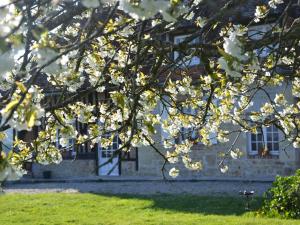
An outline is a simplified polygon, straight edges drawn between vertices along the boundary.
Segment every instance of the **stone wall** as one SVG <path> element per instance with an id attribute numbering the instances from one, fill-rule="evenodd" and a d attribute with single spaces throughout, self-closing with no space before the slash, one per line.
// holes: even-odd
<path id="1" fill-rule="evenodd" d="M 225 164 L 228 165 L 229 169 L 227 173 L 221 173 L 218 165 L 222 158 L 221 153 L 224 153 L 225 150 L 229 148 L 229 144 L 217 144 L 210 147 L 199 145 L 194 146 L 191 153 L 192 159 L 202 161 L 203 165 L 203 169 L 200 171 L 190 171 L 185 168 L 182 163 L 171 165 L 166 167 L 167 170 L 174 166 L 180 168 L 180 175 L 177 179 L 230 179 L 253 180 L 272 180 L 277 175 L 292 175 L 296 169 L 300 168 L 295 156 L 295 149 L 288 149 L 284 152 L 282 150 L 278 156 L 269 156 L 262 158 L 258 156 L 250 156 L 247 151 L 246 142 L 245 137 L 242 137 L 237 146 L 243 151 L 243 156 L 238 159 L 229 158 L 225 160 Z M 162 173 L 163 159 L 152 149 L 148 147 L 139 148 L 139 167 L 137 172 L 135 169 L 135 162 L 122 162 L 121 172 L 121 176 L 139 176 L 163 178 Z M 159 148 L 163 153 L 164 149 Z M 166 170 L 166 176 L 168 173 Z"/>
<path id="2" fill-rule="evenodd" d="M 234 134 L 229 137 L 230 141 L 226 143 L 219 143 L 208 147 L 200 144 L 193 147 L 191 154 L 192 159 L 202 161 L 203 165 L 203 170 L 199 171 L 188 171 L 181 163 L 168 166 L 167 170 L 173 166 L 180 168 L 180 175 L 177 179 L 234 179 L 257 180 L 272 180 L 277 175 L 288 175 L 293 174 L 296 169 L 300 167 L 300 153 L 298 149 L 295 149 L 290 145 L 286 147 L 288 143 L 284 142 L 280 142 L 280 148 L 279 155 L 275 156 L 270 155 L 264 158 L 257 156 L 250 156 L 249 154 L 248 137 L 246 133 L 242 133 L 233 148 L 238 148 L 243 152 L 243 156 L 238 159 L 233 159 L 229 157 L 225 160 L 225 164 L 228 165 L 229 169 L 227 173 L 221 173 L 218 164 L 223 159 L 221 155 L 229 149 L 237 134 Z M 139 150 L 139 171 L 132 170 L 132 165 L 127 164 L 122 167 L 122 175 L 129 176 L 149 176 L 162 177 L 162 173 L 161 169 L 163 165 L 163 161 L 162 157 L 149 147 L 141 147 Z M 267 100 L 266 97 L 261 94 L 255 98 L 255 108 L 257 108 Z M 160 127 L 157 127 L 157 133 L 154 140 L 158 143 L 161 143 L 161 131 Z M 286 97 L 289 102 L 293 101 L 293 97 L 290 92 L 286 92 Z M 276 91 L 272 90 L 268 90 L 272 98 L 277 92 L 282 90 L 278 89 Z M 159 144 L 155 146 L 162 152 L 167 151 Z M 235 130 L 235 128 L 231 126 L 226 127 L 227 130 Z"/>
<path id="3" fill-rule="evenodd" d="M 81 177 L 96 176 L 97 174 L 96 160 L 81 160 L 77 159 L 79 160 L 64 160 L 59 164 L 43 165 L 37 164 L 33 164 L 32 167 L 32 177 L 35 178 L 43 178 L 43 172 L 46 171 L 51 171 L 53 180 L 54 179 L 59 178 L 69 179 L 67 178 L 76 178 Z"/>
<path id="4" fill-rule="evenodd" d="M 243 156 L 238 159 L 233 159 L 229 157 L 224 161 L 229 168 L 228 172 L 224 174 L 220 172 L 218 165 L 222 158 L 221 154 L 227 151 L 235 138 L 236 133 L 229 137 L 230 141 L 226 143 L 219 143 L 208 147 L 200 144 L 193 147 L 191 154 L 192 159 L 202 161 L 203 165 L 203 170 L 199 171 L 189 171 L 181 164 L 171 165 L 165 168 L 170 169 L 172 165 L 180 168 L 180 175 L 178 179 L 234 179 L 257 180 L 268 180 L 273 179 L 277 175 L 290 175 L 298 168 L 300 168 L 300 153 L 298 149 L 294 149 L 290 144 L 286 149 L 287 143 L 283 142 L 280 143 L 280 150 L 278 156 L 271 156 L 264 158 L 250 156 L 248 147 L 247 134 L 243 133 L 238 139 L 234 148 L 238 148 L 243 152 Z M 123 161 L 121 167 L 121 176 L 128 177 L 151 177 L 162 178 L 162 168 L 164 161 L 162 157 L 150 147 L 140 147 L 138 151 L 138 170 L 136 170 L 136 165 L 134 161 Z M 96 160 L 66 160 L 61 163 L 63 164 L 47 166 L 33 165 L 33 176 L 37 178 L 42 177 L 42 172 L 46 170 L 51 170 L 54 178 L 59 178 L 82 177 L 97 175 L 96 168 Z M 157 144 L 156 146 L 163 154 L 166 150 L 161 146 L 162 134 L 160 126 L 156 126 L 157 133 L 154 138 Z M 267 96 L 259 95 L 254 99 L 256 109 L 265 102 Z M 286 92 L 287 101 L 293 101 L 293 97 L 290 93 Z M 274 91 L 270 90 L 270 96 L 273 98 L 278 90 Z M 234 130 L 234 127 L 226 127 L 227 130 Z M 160 111 L 159 105 L 156 110 Z"/>

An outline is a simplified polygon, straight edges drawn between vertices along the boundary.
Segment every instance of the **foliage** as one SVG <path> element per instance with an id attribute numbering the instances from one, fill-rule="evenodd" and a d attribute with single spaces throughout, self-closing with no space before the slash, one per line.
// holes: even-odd
<path id="1" fill-rule="evenodd" d="M 120 195 L 72 194 L 58 193 L 48 193 L 46 194 L 9 194 L 0 196 L 0 223 L 5 225 L 16 224 L 96 224 L 116 224 L 120 225 L 149 224 L 168 224 L 172 225 L 177 224 L 204 224 L 208 225 L 221 224 L 248 224 L 267 225 L 271 224 L 278 225 L 294 225 L 299 224 L 299 221 L 264 218 L 257 218 L 252 214 L 244 211 L 244 200 L 239 197 L 221 197 L 205 196 L 183 195 L 148 195 L 144 196 Z M 260 204 L 260 199 L 256 199 L 256 204 L 251 204 L 256 210 Z"/>
<path id="2" fill-rule="evenodd" d="M 198 143 L 210 145 L 217 141 L 221 143 L 233 141 L 232 134 L 239 136 L 241 132 L 255 132 L 263 126 L 276 125 L 283 133 L 285 138 L 296 147 L 300 147 L 299 122 L 300 103 L 291 99 L 300 97 L 299 58 L 299 16 L 292 11 L 300 5 L 295 1 L 270 0 L 265 4 L 256 6 L 254 1 L 164 0 L 32 0 L 2 0 L 0 4 L 0 109 L 1 113 L 0 138 L 5 137 L 3 133 L 9 129 L 29 131 L 39 126 L 40 131 L 36 140 L 24 142 L 16 139 L 6 162 L 22 171 L 22 162 L 28 161 L 46 164 L 61 162 L 61 151 L 71 149 L 70 143 L 95 145 L 99 142 L 103 148 L 111 145 L 116 135 L 122 141 L 116 154 L 140 146 L 150 146 L 164 158 L 165 163 L 175 164 L 180 161 L 190 170 L 202 170 L 202 161 L 195 161 L 191 157 L 191 147 Z M 194 27 L 183 42 L 175 43 L 171 40 L 184 24 Z M 86 125 L 88 132 L 82 135 L 74 126 L 75 121 Z M 257 108 L 253 107 L 253 100 L 262 93 L 265 101 Z M 224 149 L 225 157 L 237 158 L 241 152 Z M 92 94 L 99 96 L 98 103 L 82 101 Z M 227 161 L 221 160 L 220 167 L 222 172 L 228 171 Z M 263 32 L 255 26 L 265 23 L 272 21 Z M 180 172 L 175 166 L 169 173 L 175 178 Z M 190 70 L 194 59 L 202 62 L 198 65 L 192 65 L 198 70 Z M 238 21 L 248 7 L 247 18 Z M 162 132 L 162 138 L 153 138 Z M 270 88 L 277 91 L 270 93 Z"/>
<path id="3" fill-rule="evenodd" d="M 280 216 L 286 218 L 300 218 L 300 170 L 298 170 L 295 175 L 285 177 L 277 176 L 272 186 L 265 194 L 265 199 L 263 203 L 263 206 L 260 212 L 262 214 L 273 216 Z"/>

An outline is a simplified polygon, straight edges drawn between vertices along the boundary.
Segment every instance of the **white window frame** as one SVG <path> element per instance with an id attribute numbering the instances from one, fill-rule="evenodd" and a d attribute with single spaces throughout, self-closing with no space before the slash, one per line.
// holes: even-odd
<path id="1" fill-rule="evenodd" d="M 199 57 L 195 56 L 194 56 L 189 59 L 190 60 L 185 61 L 183 60 L 184 58 L 178 62 L 184 66 L 189 66 L 187 67 L 193 66 L 201 64 L 199 63 L 201 62 Z M 175 35 L 174 38 L 174 44 L 177 45 L 184 41 L 186 38 L 190 37 L 190 34 L 186 34 L 188 35 Z M 199 43 L 199 39 L 198 37 L 194 39 L 189 43 L 191 44 L 195 44 Z M 174 51 L 174 60 L 175 60 L 179 57 L 179 53 L 178 51 Z"/>
<path id="2" fill-rule="evenodd" d="M 118 134 L 114 135 L 114 137 L 112 141 L 112 144 L 109 146 L 105 148 L 101 146 L 101 142 L 99 143 L 99 147 L 101 151 L 101 155 L 104 151 L 107 154 L 108 151 L 113 151 L 119 149 L 120 145 L 121 145 L 121 141 Z M 111 134 L 107 133 L 107 134 L 102 135 L 102 137 L 107 139 L 111 138 Z M 116 145 L 117 146 L 115 150 L 114 145 Z"/>
<path id="3" fill-rule="evenodd" d="M 279 155 L 280 147 L 279 145 L 280 141 L 280 133 L 278 128 L 277 128 L 273 125 L 272 125 L 268 127 L 263 126 L 262 129 L 262 140 L 258 140 L 258 133 L 256 134 L 248 132 L 247 134 L 248 150 L 248 154 L 251 155 L 257 155 L 259 154 L 258 143 L 262 143 L 262 145 L 267 145 L 270 143 L 272 144 L 272 148 L 274 149 L 274 144 L 278 144 L 278 150 L 274 150 L 269 151 L 269 154 L 272 155 Z M 273 141 L 274 137 L 273 134 L 277 134 L 278 141 Z M 272 140 L 270 141 L 268 139 L 268 134 L 272 134 Z M 252 148 L 252 144 L 256 144 L 256 150 L 253 150 Z M 252 140 L 252 135 L 256 135 L 256 140 Z M 271 132 L 267 129 L 271 128 L 272 130 Z M 277 130 L 275 131 L 272 129 L 276 128 Z"/>

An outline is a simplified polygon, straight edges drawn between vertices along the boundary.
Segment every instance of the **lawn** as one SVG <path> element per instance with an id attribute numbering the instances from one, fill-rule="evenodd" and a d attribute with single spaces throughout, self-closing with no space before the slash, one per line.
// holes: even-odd
<path id="1" fill-rule="evenodd" d="M 266 224 L 279 225 L 292 224 L 300 224 L 300 221 L 294 220 L 284 220 L 268 218 L 261 218 L 255 217 L 253 212 L 245 212 L 244 207 L 244 202 L 241 198 L 225 197 L 209 197 L 185 195 L 180 196 L 173 195 L 138 196 L 120 195 L 116 196 L 92 194 L 74 194 L 51 193 L 47 194 L 33 194 L 29 195 L 15 194 L 9 194 L 0 196 L 0 225 L 19 224 L 55 224 L 59 225 L 66 224 L 101 224 L 105 225 L 114 224 L 136 224 L 140 225 L 153 224 L 168 224 L 172 225 L 179 224 L 237 224 L 241 225 L 250 224 L 257 224 L 261 225 Z M 258 208 L 260 204 L 260 199 L 254 199 L 251 204 L 254 209 Z"/>

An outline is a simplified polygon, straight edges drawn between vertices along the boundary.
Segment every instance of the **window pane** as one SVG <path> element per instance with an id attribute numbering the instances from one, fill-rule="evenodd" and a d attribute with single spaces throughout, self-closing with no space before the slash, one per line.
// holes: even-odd
<path id="1" fill-rule="evenodd" d="M 267 127 L 267 131 L 271 132 L 272 130 L 272 126 L 268 126 L 270 127 Z"/>
<path id="2" fill-rule="evenodd" d="M 107 158 L 111 158 L 112 156 L 112 152 L 111 151 L 107 151 L 106 156 Z"/>
<path id="3" fill-rule="evenodd" d="M 268 142 L 272 142 L 272 133 L 267 133 L 267 140 Z"/>
<path id="4" fill-rule="evenodd" d="M 264 149 L 263 144 L 264 143 L 258 143 L 258 149 L 256 150 L 261 151 Z"/>
<path id="5" fill-rule="evenodd" d="M 278 132 L 278 128 L 277 127 L 273 125 L 273 132 Z"/>
<path id="6" fill-rule="evenodd" d="M 138 150 L 134 149 L 131 149 L 130 154 L 130 158 L 135 159 L 136 159 L 137 155 L 136 157 L 136 151 Z"/>
<path id="7" fill-rule="evenodd" d="M 273 151 L 279 151 L 279 143 L 274 143 L 274 144 L 273 147 L 274 145 Z"/>
<path id="8" fill-rule="evenodd" d="M 277 133 L 273 133 L 273 141 L 275 142 L 279 141 L 279 134 Z"/>
<path id="9" fill-rule="evenodd" d="M 118 143 L 117 142 L 113 142 L 113 150 L 117 150 L 118 148 Z"/>
<path id="10" fill-rule="evenodd" d="M 257 151 L 256 144 L 257 143 L 252 143 L 251 148 L 252 151 Z"/>
<path id="11" fill-rule="evenodd" d="M 262 141 L 263 134 L 262 136 L 261 132 L 260 134 L 257 134 L 257 139 L 258 141 Z"/>
<path id="12" fill-rule="evenodd" d="M 273 150 L 272 143 L 267 143 L 267 147 L 268 151 L 272 151 Z"/>
<path id="13" fill-rule="evenodd" d="M 256 141 L 256 134 L 251 134 L 251 139 L 252 141 Z"/>

